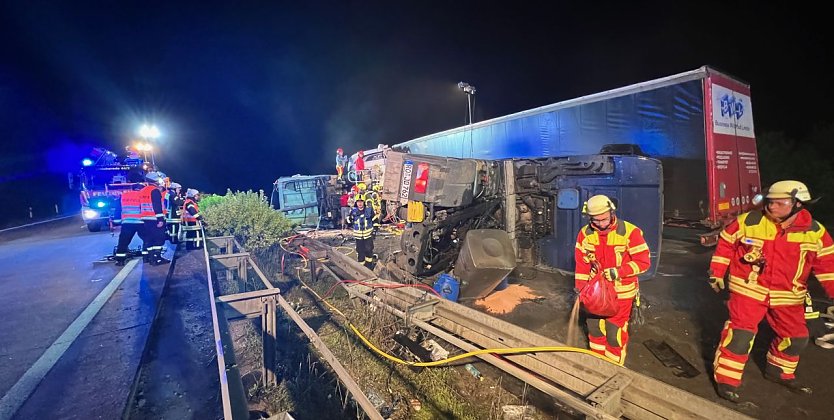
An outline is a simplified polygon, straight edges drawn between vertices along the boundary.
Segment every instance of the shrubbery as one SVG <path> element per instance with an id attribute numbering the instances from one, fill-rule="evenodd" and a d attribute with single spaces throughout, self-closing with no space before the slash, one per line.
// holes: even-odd
<path id="1" fill-rule="evenodd" d="M 255 192 L 250 191 L 244 192 L 227 190 L 226 196 L 213 195 L 201 200 L 200 205 L 200 211 L 208 224 L 207 229 L 209 236 L 233 235 L 247 251 L 254 251 L 268 248 L 277 243 L 282 238 L 288 236 L 292 228 L 292 224 L 282 213 L 271 208 L 263 191 Z"/>
<path id="2" fill-rule="evenodd" d="M 199 205 L 201 210 L 205 210 L 209 208 L 219 204 L 224 200 L 225 196 L 222 196 L 214 194 L 210 194 L 208 195 L 202 196 Z"/>

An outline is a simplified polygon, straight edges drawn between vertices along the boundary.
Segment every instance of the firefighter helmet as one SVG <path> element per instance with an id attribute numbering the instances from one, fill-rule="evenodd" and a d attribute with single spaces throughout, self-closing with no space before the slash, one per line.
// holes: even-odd
<path id="1" fill-rule="evenodd" d="M 382 189 L 381 185 L 377 183 L 378 184 L 373 185 L 372 189 L 374 190 L 372 191 L 377 191 L 377 192 L 382 190 Z"/>
<path id="2" fill-rule="evenodd" d="M 358 183 L 357 185 L 357 189 L 360 191 L 364 191 L 368 189 L 367 188 L 366 184 L 362 183 Z"/>
<path id="3" fill-rule="evenodd" d="M 189 188 L 186 193 L 186 197 L 191 198 L 193 198 L 199 195 L 199 191 L 195 189 L 191 188 Z"/>
<path id="4" fill-rule="evenodd" d="M 803 202 L 808 202 L 812 200 L 811 195 L 806 185 L 801 182 L 793 180 L 783 180 L 775 183 L 768 188 L 766 196 L 767 199 L 776 199 L 791 198 Z"/>
<path id="5" fill-rule="evenodd" d="M 603 214 L 609 211 L 617 210 L 614 204 L 607 196 L 603 195 L 596 195 L 591 197 L 590 197 L 583 207 L 583 213 L 584 213 L 590 216 L 595 216 Z"/>

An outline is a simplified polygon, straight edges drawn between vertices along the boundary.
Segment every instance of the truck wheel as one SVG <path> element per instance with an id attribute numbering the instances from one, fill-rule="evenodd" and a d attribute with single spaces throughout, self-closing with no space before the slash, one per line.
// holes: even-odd
<path id="1" fill-rule="evenodd" d="M 101 221 L 92 221 L 87 223 L 87 227 L 90 232 L 99 232 L 101 229 L 102 225 Z"/>

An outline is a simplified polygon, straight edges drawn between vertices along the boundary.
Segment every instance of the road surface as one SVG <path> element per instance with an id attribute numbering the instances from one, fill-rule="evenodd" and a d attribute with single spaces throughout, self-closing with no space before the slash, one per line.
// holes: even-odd
<path id="1" fill-rule="evenodd" d="M 93 262 L 112 252 L 117 239 L 106 232 L 89 233 L 78 217 L 63 220 L 0 234 L 0 323 L 3 332 L 0 336 L 0 393 L 0 420 L 10 418 L 48 418 L 109 419 L 121 417 L 138 368 L 168 271 L 168 265 L 154 267 L 139 261 L 118 268 L 112 263 L 97 264 Z M 141 242 L 136 238 L 130 247 L 138 247 Z"/>

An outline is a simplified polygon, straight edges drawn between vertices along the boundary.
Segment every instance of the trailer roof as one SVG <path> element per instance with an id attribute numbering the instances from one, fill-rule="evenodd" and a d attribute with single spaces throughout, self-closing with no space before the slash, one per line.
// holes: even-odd
<path id="1" fill-rule="evenodd" d="M 398 146 L 406 146 L 439 136 L 451 134 L 458 132 L 533 115 L 600 101 L 645 91 L 652 90 L 689 81 L 703 79 L 712 74 L 718 74 L 736 81 L 747 86 L 747 84 L 732 76 L 705 65 L 697 69 L 669 76 L 579 97 L 491 119 L 468 125 L 431 134 L 394 145 Z"/>

